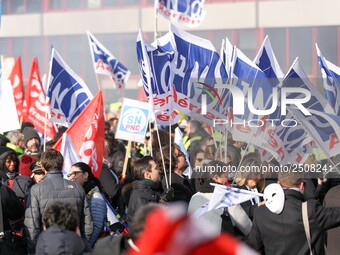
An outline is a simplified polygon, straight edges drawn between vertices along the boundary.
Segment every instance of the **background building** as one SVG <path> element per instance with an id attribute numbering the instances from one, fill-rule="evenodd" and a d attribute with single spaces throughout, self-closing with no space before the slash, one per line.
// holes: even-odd
<path id="1" fill-rule="evenodd" d="M 96 80 L 91 61 L 91 57 L 86 34 L 87 29 L 93 33 L 101 43 L 105 46 L 125 65 L 132 71 L 124 96 L 137 99 L 140 94 L 137 86 L 139 75 L 135 44 L 139 27 L 150 42 L 154 39 L 155 19 L 154 0 L 2 0 L 2 9 L 3 13 L 0 32 L 0 54 L 6 57 L 22 57 L 24 81 L 27 82 L 31 61 L 34 56 L 38 57 L 41 75 L 48 72 L 51 44 L 55 47 L 72 69 L 85 80 L 91 91 L 95 94 L 97 89 Z M 340 65 L 340 1 L 334 0 L 206 0 L 205 9 L 207 13 L 205 19 L 200 27 L 193 29 L 183 28 L 194 34 L 212 41 L 215 47 L 219 52 L 222 40 L 226 35 L 232 43 L 236 45 L 249 57 L 253 60 L 266 34 L 270 36 L 272 45 L 282 69 L 286 72 L 297 56 L 307 74 L 313 79 L 320 76 L 314 44 L 318 43 L 323 54 L 327 59 L 335 64 Z M 113 90 L 112 82 L 105 78 L 101 80 L 106 102 L 113 102 L 123 95 L 122 91 Z M 168 22 L 158 14 L 158 27 L 159 35 L 165 34 L 168 29 Z"/>

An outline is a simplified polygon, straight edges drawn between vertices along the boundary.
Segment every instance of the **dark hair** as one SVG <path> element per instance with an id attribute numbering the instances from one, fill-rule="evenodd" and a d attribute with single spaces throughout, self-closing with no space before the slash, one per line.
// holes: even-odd
<path id="1" fill-rule="evenodd" d="M 205 170 L 205 171 L 200 174 L 199 173 L 198 182 L 201 186 L 202 185 L 206 182 L 211 182 L 213 178 L 217 175 L 219 177 L 221 177 L 226 174 L 228 175 L 231 172 L 227 171 L 231 169 L 227 167 L 231 165 L 230 164 L 229 162 L 228 164 L 218 160 L 212 160 L 207 163 L 205 163 L 202 165 Z"/>
<path id="2" fill-rule="evenodd" d="M 132 240 L 136 240 L 140 235 L 143 232 L 146 220 L 150 213 L 159 208 L 161 206 L 155 203 L 149 203 L 139 208 L 134 215 L 132 221 L 130 225 L 129 233 Z"/>
<path id="3" fill-rule="evenodd" d="M 88 173 L 88 180 L 83 184 L 83 188 L 84 188 L 86 194 L 96 186 L 100 189 L 98 190 L 102 190 L 102 187 L 100 181 L 93 175 L 92 170 L 89 165 L 83 162 L 78 162 L 72 165 L 73 166 L 78 168 L 84 173 Z"/>
<path id="4" fill-rule="evenodd" d="M 290 168 L 289 171 L 285 172 L 286 171 L 280 171 L 279 173 L 278 180 L 280 184 L 283 188 L 288 188 L 297 187 L 301 184 L 300 183 L 304 181 L 303 177 L 303 173 L 295 172 L 293 172 Z"/>
<path id="5" fill-rule="evenodd" d="M 48 206 L 44 212 L 42 219 L 44 225 L 46 229 L 53 226 L 58 226 L 60 229 L 65 230 L 73 231 L 75 232 L 77 228 L 78 225 L 79 227 L 79 221 L 77 213 L 73 205 L 72 205 L 68 203 L 63 203 L 57 202 L 59 203 L 50 204 L 52 205 Z"/>
<path id="6" fill-rule="evenodd" d="M 181 151 L 180 147 L 176 144 L 172 143 L 174 144 L 171 144 L 171 156 L 170 153 L 170 146 L 168 145 L 162 148 L 165 167 L 166 174 L 167 173 L 169 173 L 170 165 L 170 156 L 171 158 L 171 170 L 173 173 L 175 169 L 177 164 L 177 160 L 175 152 L 177 150 Z M 163 166 L 162 160 L 161 153 L 157 153 L 156 156 L 156 160 L 159 166 Z"/>
<path id="7" fill-rule="evenodd" d="M 145 172 L 151 172 L 151 166 L 150 161 L 154 161 L 154 159 L 150 156 L 144 156 L 144 157 L 133 162 L 132 169 L 132 174 L 134 179 L 139 180 L 143 180 Z"/>
<path id="8" fill-rule="evenodd" d="M 62 155 L 59 151 L 52 149 L 42 153 L 41 156 L 40 160 L 42 165 L 47 172 L 51 170 L 62 170 L 64 159 Z"/>

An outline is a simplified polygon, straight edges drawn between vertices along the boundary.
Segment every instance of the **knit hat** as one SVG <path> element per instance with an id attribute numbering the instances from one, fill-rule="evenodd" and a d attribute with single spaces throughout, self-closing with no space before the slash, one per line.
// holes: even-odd
<path id="1" fill-rule="evenodd" d="M 37 160 L 37 159 L 28 155 L 23 155 L 21 158 L 20 164 L 19 167 L 19 174 L 27 176 L 31 176 L 32 174 L 32 169 L 30 167 L 33 162 Z"/>
<path id="2" fill-rule="evenodd" d="M 26 121 L 22 122 L 21 129 L 20 130 L 23 134 L 23 130 L 28 127 L 30 127 L 34 128 L 34 125 L 30 122 L 24 122 Z"/>
<path id="3" fill-rule="evenodd" d="M 37 132 L 34 128 L 30 127 L 26 127 L 23 132 L 24 136 L 24 145 L 26 146 L 28 141 L 33 138 L 37 138 L 39 141 L 40 144 L 40 138 Z"/>

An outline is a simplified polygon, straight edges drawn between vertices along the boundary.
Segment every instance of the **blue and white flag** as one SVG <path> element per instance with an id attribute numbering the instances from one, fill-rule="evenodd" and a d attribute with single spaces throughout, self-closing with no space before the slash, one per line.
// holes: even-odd
<path id="1" fill-rule="evenodd" d="M 180 147 L 181 151 L 185 154 L 187 163 L 188 163 L 188 166 L 183 173 L 184 175 L 189 177 L 189 179 L 191 178 L 192 174 L 192 170 L 191 165 L 189 159 L 189 154 L 185 147 L 183 143 L 183 135 L 179 127 L 176 127 L 175 132 L 174 142 Z"/>
<path id="2" fill-rule="evenodd" d="M 290 107 L 289 109 L 296 118 L 307 131 L 313 138 L 316 144 L 330 157 L 334 156 L 339 154 L 340 148 L 340 116 L 330 114 L 320 111 L 310 110 L 312 115 L 308 116 L 303 115 L 300 111 L 295 108 Z"/>
<path id="3" fill-rule="evenodd" d="M 48 81 L 47 96 L 50 101 L 50 113 L 52 122 L 67 126 L 68 126 L 72 123 L 91 100 L 93 96 L 85 83 L 65 62 L 54 48 L 52 50 L 50 65 L 50 70 L 48 76 Z"/>
<path id="4" fill-rule="evenodd" d="M 271 83 L 275 86 L 275 85 L 279 85 L 280 81 L 280 79 L 284 79 L 284 75 L 280 67 L 273 50 L 268 35 L 267 35 L 264 40 L 260 48 L 258 53 L 253 62 L 261 69 L 270 80 Z"/>
<path id="5" fill-rule="evenodd" d="M 337 66 L 332 63 L 325 58 L 323 56 L 317 44 L 316 43 L 316 48 L 317 52 L 318 60 L 320 67 L 323 80 L 323 83 L 326 96 L 328 100 L 333 108 L 336 115 L 340 115 L 340 67 Z"/>
<path id="6" fill-rule="evenodd" d="M 206 13 L 203 7 L 205 0 L 156 0 L 155 2 L 156 8 L 160 14 L 173 23 L 183 24 L 189 27 L 195 27 L 199 26 L 202 22 L 204 18 Z"/>
<path id="7" fill-rule="evenodd" d="M 225 67 L 216 50 L 210 41 L 190 34 L 171 25 L 172 38 L 175 50 L 176 50 L 172 62 L 173 79 L 172 82 L 177 93 L 189 97 L 189 102 L 188 109 L 184 113 L 188 112 L 193 118 L 211 125 L 212 119 L 226 117 L 230 106 L 229 102 L 230 94 L 229 90 L 223 86 L 218 88 L 217 84 L 223 85 L 227 83 L 228 79 L 228 75 Z M 202 108 L 206 106 L 206 110 Z M 203 103 L 205 99 L 205 104 Z"/>
<path id="8" fill-rule="evenodd" d="M 232 73 L 234 64 L 235 64 L 233 60 L 235 60 L 234 55 L 234 54 L 236 47 L 233 47 L 231 43 L 227 37 L 226 38 L 222 40 L 222 44 L 220 52 L 220 56 L 226 68 L 227 73 L 229 78 L 231 78 L 233 77 Z"/>
<path id="9" fill-rule="evenodd" d="M 108 50 L 87 30 L 88 39 L 92 57 L 94 69 L 96 74 L 106 75 L 113 79 L 118 88 L 124 87 L 130 75 L 130 71 L 120 62 L 114 57 L 112 53 Z"/>
<path id="10" fill-rule="evenodd" d="M 300 88 L 310 91 L 311 97 L 307 102 L 303 104 L 305 108 L 314 110 L 319 111 L 324 111 L 330 113 L 334 113 L 333 109 L 325 98 L 319 92 L 311 82 L 301 66 L 299 62 L 298 58 L 296 58 L 291 67 L 287 73 L 282 84 L 281 88 Z M 301 93 L 290 93 L 286 98 L 291 99 L 303 98 L 305 96 Z"/>
<path id="11" fill-rule="evenodd" d="M 153 44 L 149 44 L 139 36 L 137 40 L 137 55 L 142 78 L 146 95 L 150 98 L 150 93 L 152 93 L 154 106 L 155 113 L 158 124 L 168 125 L 169 121 L 176 122 L 182 117 L 178 111 L 196 118 L 207 123 L 211 123 L 215 116 L 223 116 L 223 110 L 227 113 L 228 105 L 227 95 L 230 92 L 224 88 L 218 90 L 214 88 L 216 83 L 226 82 L 228 77 L 223 63 L 210 41 L 191 35 L 172 26 L 171 31 L 164 36 L 158 39 Z M 207 114 L 202 114 L 202 94 L 209 95 L 206 101 Z M 142 44 L 147 54 L 143 54 L 143 49 Z M 146 68 L 146 63 L 150 64 L 149 68 Z M 144 57 L 148 57 L 148 62 Z"/>
<path id="12" fill-rule="evenodd" d="M 254 192 L 242 189 L 221 185 L 219 184 L 211 183 L 212 186 L 215 186 L 214 191 L 212 197 L 209 202 L 201 206 L 193 215 L 193 217 L 198 218 L 202 215 L 214 209 L 224 208 L 240 204 L 251 199 L 264 195 L 262 193 Z"/>
<path id="13" fill-rule="evenodd" d="M 171 75 L 170 67 L 174 52 L 171 43 L 169 42 L 170 32 L 152 44 L 150 44 L 142 38 L 141 31 L 139 31 L 136 44 L 137 56 L 141 76 L 144 87 L 144 91 L 149 100 L 150 106 L 150 110 L 151 108 L 158 124 L 163 125 L 169 125 L 169 122 L 175 123 L 182 117 L 174 110 L 171 89 Z M 187 105 L 187 100 L 181 98 L 180 100 Z M 174 95 L 177 99 L 177 94 Z"/>
<path id="14" fill-rule="evenodd" d="M 235 48 L 232 72 L 232 82 L 241 95 L 235 94 L 233 95 L 231 103 L 233 111 L 233 118 L 235 125 L 232 126 L 231 130 L 234 140 L 252 143 L 258 146 L 262 146 L 262 139 L 258 134 L 260 130 L 257 124 L 258 120 L 259 122 L 269 114 L 258 114 L 257 110 L 272 110 L 273 100 L 275 96 L 274 92 L 277 86 L 273 86 L 262 70 L 256 65 L 239 49 Z M 249 121 L 255 124 L 248 125 Z"/>

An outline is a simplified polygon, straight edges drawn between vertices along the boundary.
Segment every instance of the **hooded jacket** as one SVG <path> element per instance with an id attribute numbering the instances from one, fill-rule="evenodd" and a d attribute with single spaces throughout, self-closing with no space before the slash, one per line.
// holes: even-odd
<path id="1" fill-rule="evenodd" d="M 4 146 L 0 146 L 0 178 L 4 181 L 8 180 L 8 179 L 13 179 L 18 175 L 19 165 L 19 160 L 15 151 L 9 148 Z M 13 174 L 12 178 L 9 178 L 9 177 L 5 169 L 5 162 L 7 157 L 11 155 L 11 154 L 15 155 L 16 161 L 16 166 L 14 170 L 14 174 Z"/>

